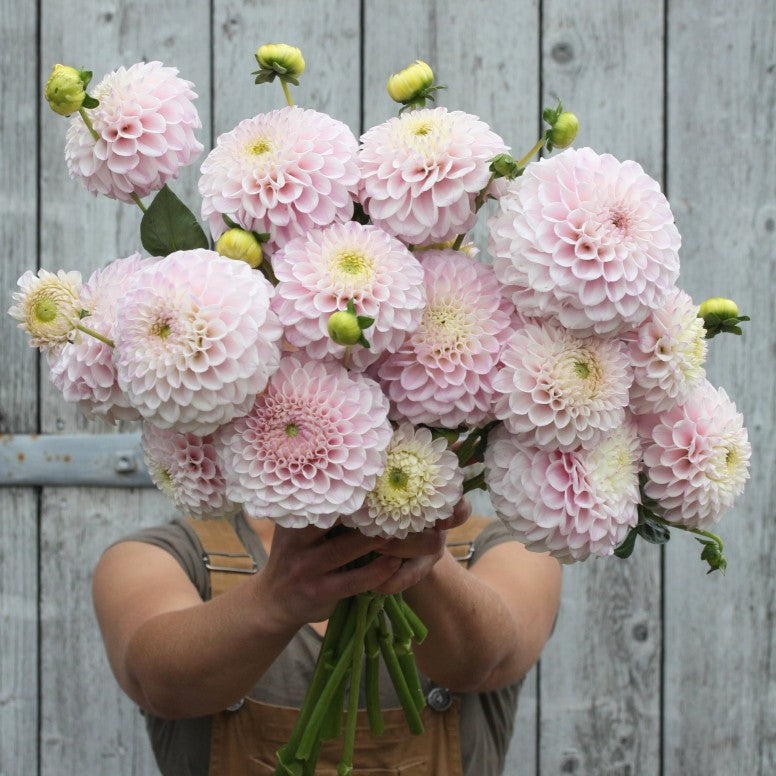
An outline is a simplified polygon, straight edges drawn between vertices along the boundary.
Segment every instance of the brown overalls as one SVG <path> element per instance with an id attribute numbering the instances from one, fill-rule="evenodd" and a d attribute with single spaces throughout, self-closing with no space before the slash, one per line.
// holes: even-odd
<path id="1" fill-rule="evenodd" d="M 385 731 L 381 737 L 372 737 L 364 709 L 359 710 L 354 758 L 353 776 L 462 776 L 459 734 L 460 700 L 435 687 L 429 694 L 429 703 L 421 714 L 425 730 L 421 736 L 410 736 L 401 708 L 383 711 Z M 289 737 L 297 715 L 297 709 L 271 705 L 246 698 L 237 708 L 218 713 L 212 718 L 209 776 L 272 776 L 276 763 L 275 752 Z M 256 565 L 229 522 L 224 520 L 190 520 L 189 524 L 198 536 L 204 550 L 203 559 L 209 572 L 212 598 L 246 581 L 246 575 L 257 572 Z M 487 518 L 471 517 L 465 525 L 448 532 L 448 549 L 464 563 L 471 555 L 473 539 L 487 522 Z M 336 776 L 342 740 L 325 742 L 315 772 L 321 776 Z"/>

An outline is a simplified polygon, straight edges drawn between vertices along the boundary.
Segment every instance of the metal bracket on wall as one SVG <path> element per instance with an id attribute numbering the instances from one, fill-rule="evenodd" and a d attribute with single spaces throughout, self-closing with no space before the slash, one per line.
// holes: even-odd
<path id="1" fill-rule="evenodd" d="M 12 434 L 0 435 L 0 486 L 154 487 L 144 464 L 139 432 L 114 434 Z"/>

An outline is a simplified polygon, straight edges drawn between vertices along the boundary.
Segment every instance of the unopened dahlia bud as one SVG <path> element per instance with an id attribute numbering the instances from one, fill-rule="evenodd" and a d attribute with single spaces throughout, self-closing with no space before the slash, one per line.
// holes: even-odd
<path id="1" fill-rule="evenodd" d="M 270 76 L 263 80 L 270 80 L 276 75 L 297 79 L 305 71 L 305 62 L 300 49 L 286 44 L 265 44 L 256 51 L 255 57 L 262 72 L 266 72 Z"/>
<path id="2" fill-rule="evenodd" d="M 359 342 L 362 336 L 361 328 L 356 315 L 346 310 L 344 311 L 337 311 L 330 316 L 328 322 L 328 331 L 331 338 L 336 344 L 346 346 L 353 345 Z"/>
<path id="3" fill-rule="evenodd" d="M 57 63 L 53 68 L 45 87 L 45 96 L 51 108 L 60 115 L 67 116 L 79 110 L 83 104 L 86 96 L 84 83 L 80 73 L 77 69 Z"/>
<path id="4" fill-rule="evenodd" d="M 238 228 L 231 228 L 222 234 L 217 241 L 215 247 L 217 252 L 224 257 L 245 261 L 254 269 L 261 264 L 263 256 L 261 244 L 254 233 Z"/>
<path id="5" fill-rule="evenodd" d="M 575 114 L 566 111 L 561 113 L 553 125 L 549 133 L 549 139 L 555 149 L 564 149 L 570 146 L 576 137 L 579 127 L 578 119 Z"/>
<path id="6" fill-rule="evenodd" d="M 706 320 L 712 315 L 723 320 L 737 317 L 739 312 L 737 305 L 733 300 L 725 298 L 715 297 L 717 298 L 709 298 L 700 304 L 699 309 L 698 316 Z"/>
<path id="7" fill-rule="evenodd" d="M 434 77 L 433 72 L 428 64 L 420 60 L 416 60 L 416 62 L 388 78 L 387 90 L 391 98 L 398 103 L 407 104 L 426 97 L 427 90 L 432 86 Z"/>

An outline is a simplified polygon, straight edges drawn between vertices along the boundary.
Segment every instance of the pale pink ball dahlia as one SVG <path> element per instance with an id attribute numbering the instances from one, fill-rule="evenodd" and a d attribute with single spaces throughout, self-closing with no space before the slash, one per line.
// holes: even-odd
<path id="1" fill-rule="evenodd" d="M 494 387 L 498 395 L 494 409 L 496 417 L 503 420 L 510 431 L 521 436 L 524 443 L 547 449 L 572 450 L 580 446 L 589 449 L 596 445 L 602 435 L 623 423 L 633 376 L 626 347 L 617 340 L 607 340 L 596 337 L 580 338 L 552 323 L 531 322 L 513 333 L 500 356 L 503 363 L 494 381 Z"/>
<path id="2" fill-rule="evenodd" d="M 474 115 L 440 108 L 413 110 L 370 129 L 362 136 L 359 160 L 363 181 L 359 197 L 372 222 L 391 234 L 409 243 L 420 244 L 445 241 L 469 230 L 475 224 L 474 199 L 490 179 L 489 162 L 493 157 L 508 150 L 500 137 Z"/>
<path id="3" fill-rule="evenodd" d="M 641 323 L 650 311 L 659 307 L 678 276 L 680 238 L 668 202 L 657 184 L 635 161 L 620 162 L 612 156 L 587 149 L 570 149 L 556 156 L 528 166 L 524 174 L 507 188 L 507 193 L 500 199 L 497 214 L 489 220 L 490 238 L 489 247 L 497 275 L 503 284 L 515 287 L 514 303 L 519 306 L 526 296 L 534 295 L 533 308 L 543 314 L 555 314 L 564 327 L 586 333 L 611 334 Z"/>
<path id="4" fill-rule="evenodd" d="M 358 372 L 350 373 L 336 362 L 300 360 L 293 355 L 283 356 L 278 370 L 270 379 L 267 389 L 257 397 L 250 413 L 226 426 L 221 433 L 223 444 L 221 452 L 229 498 L 244 505 L 251 515 L 271 518 L 283 526 L 300 527 L 310 524 L 330 528 L 340 515 L 347 515 L 359 508 L 385 465 L 385 452 L 392 433 L 387 417 L 388 403 L 376 383 Z"/>
<path id="5" fill-rule="evenodd" d="M 192 101 L 197 97 L 190 82 L 179 78 L 177 69 L 163 66 L 160 62 L 140 62 L 128 68 L 123 67 L 105 76 L 92 93 L 101 104 L 87 113 L 99 138 L 95 139 L 81 117 L 74 114 L 69 125 L 65 153 L 70 178 L 80 178 L 89 191 L 127 202 L 132 201 L 132 194 L 142 197 L 162 188 L 167 182 L 177 177 L 179 170 L 203 150 L 203 146 L 195 139 L 194 130 L 202 126 Z"/>
<path id="6" fill-rule="evenodd" d="M 117 317 L 114 355 L 119 385 L 143 417 L 160 428 L 205 435 L 214 431 L 217 426 L 250 411 L 257 393 L 263 390 L 279 363 L 279 341 L 283 331 L 269 304 L 274 290 L 265 278 L 245 263 L 224 258 L 211 251 L 199 249 L 174 252 L 136 275 L 134 282 L 120 304 Z"/>
<path id="7" fill-rule="evenodd" d="M 475 425 L 490 416 L 494 394 L 493 382 L 502 347 L 511 332 L 511 304 L 502 296 L 499 284 L 491 268 L 452 250 L 425 251 L 423 261 L 427 302 L 419 328 L 409 335 L 398 351 L 380 362 L 376 370 L 385 391 L 392 403 L 392 419 L 407 419 L 414 423 L 453 428 L 460 424 Z"/>
<path id="8" fill-rule="evenodd" d="M 563 562 L 585 560 L 589 555 L 610 556 L 638 520 L 637 508 L 640 501 L 638 471 L 641 449 L 635 428 L 629 423 L 625 423 L 605 436 L 595 449 L 569 452 L 543 450 L 523 444 L 503 426 L 491 434 L 485 456 L 485 477 L 495 510 L 531 551 L 548 552 Z"/>
<path id="9" fill-rule="evenodd" d="M 53 385 L 61 391 L 66 401 L 77 403 L 84 414 L 92 418 L 100 417 L 109 422 L 140 419 L 140 414 L 131 404 L 118 385 L 116 368 L 113 361 L 113 348 L 99 339 L 80 331 L 75 331 L 71 337 L 71 342 L 60 350 L 56 359 L 51 364 L 50 378 Z M 117 311 L 137 272 L 154 263 L 154 258 L 143 258 L 136 253 L 128 257 L 119 259 L 95 271 L 81 289 L 80 307 L 88 313 L 80 323 L 110 339 L 114 337 Z"/>
<path id="10" fill-rule="evenodd" d="M 625 338 L 629 345 L 631 359 L 634 369 L 634 380 L 630 397 L 633 411 L 640 414 L 662 412 L 685 400 L 691 392 L 705 377 L 703 366 L 707 351 L 703 320 L 698 317 L 698 307 L 686 293 L 677 288 L 669 293 L 660 308 L 653 310 L 645 321 L 634 331 L 627 334 Z"/>
<path id="11" fill-rule="evenodd" d="M 218 518 L 233 514 L 240 507 L 227 499 L 225 481 L 217 462 L 216 444 L 213 435 L 201 437 L 188 433 L 180 433 L 167 429 L 160 429 L 145 422 L 141 438 L 145 463 L 154 484 L 173 501 L 176 507 L 188 515 L 203 518 Z"/>
<path id="12" fill-rule="evenodd" d="M 273 268 L 279 281 L 272 306 L 285 328 L 285 336 L 293 346 L 305 349 L 312 358 L 322 358 L 328 354 L 341 357 L 345 349 L 330 338 L 327 327 L 329 317 L 333 312 L 345 309 L 352 298 L 357 314 L 374 318 L 374 324 L 363 332 L 371 348 L 356 346 L 351 349 L 352 365 L 362 369 L 384 351 L 396 352 L 407 334 L 418 328 L 425 302 L 422 267 L 404 245 L 380 229 L 349 222 L 309 232 L 306 236 L 292 240 L 273 257 Z"/>
<path id="13" fill-rule="evenodd" d="M 344 524 L 358 529 L 366 535 L 404 539 L 409 532 L 419 532 L 433 525 L 436 521 L 450 517 L 456 504 L 462 497 L 463 471 L 459 468 L 457 456 L 448 449 L 445 438 L 433 439 L 431 432 L 426 428 L 414 429 L 411 424 L 404 423 L 395 431 L 388 446 L 385 468 L 378 478 L 374 489 L 368 494 L 362 507 L 352 514 L 342 518 Z"/>
<path id="14" fill-rule="evenodd" d="M 705 529 L 720 519 L 722 513 L 742 492 L 749 476 L 748 467 L 751 450 L 742 416 L 722 388 L 716 389 L 705 379 L 684 403 L 660 415 L 651 432 L 651 439 L 645 450 L 644 461 L 648 479 L 644 494 L 658 503 L 661 514 L 669 521 L 690 527 Z"/>
<path id="15" fill-rule="evenodd" d="M 351 220 L 359 177 L 356 158 L 357 140 L 346 125 L 325 114 L 296 107 L 285 107 L 241 121 L 235 129 L 220 136 L 215 147 L 202 164 L 199 190 L 203 198 L 201 213 L 215 239 L 227 228 L 221 216 L 226 215 L 246 229 L 271 235 L 266 246 L 271 253 L 295 237 L 304 235 L 312 229 Z"/>

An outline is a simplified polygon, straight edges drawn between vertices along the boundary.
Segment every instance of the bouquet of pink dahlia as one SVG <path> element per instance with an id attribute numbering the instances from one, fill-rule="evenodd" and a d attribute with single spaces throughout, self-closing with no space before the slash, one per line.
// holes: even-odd
<path id="1" fill-rule="evenodd" d="M 424 106 L 437 90 L 430 67 L 419 61 L 389 79 L 389 95 L 403 105 L 398 116 L 366 131 L 359 140 L 335 117 L 294 106 L 289 90 L 305 69 L 300 50 L 280 44 L 260 47 L 256 83 L 279 79 L 289 105 L 245 120 L 221 137 L 201 165 L 201 214 L 211 238 L 166 184 L 203 149 L 192 132 L 200 126 L 191 84 L 160 63 L 140 63 L 108 75 L 87 95 L 90 73 L 56 65 L 45 92 L 55 112 L 72 116 L 66 147 L 68 170 L 90 190 L 141 207 L 141 238 L 146 253 L 115 260 L 83 282 L 78 271 L 24 273 L 9 312 L 48 358 L 53 384 L 92 417 L 143 420 L 143 445 L 150 477 L 186 513 L 212 519 L 244 509 L 290 527 L 314 526 L 401 539 L 448 517 L 465 491 L 487 487 L 497 514 L 531 550 L 547 551 L 564 562 L 632 553 L 637 537 L 661 544 L 674 528 L 696 533 L 710 570 L 725 569 L 722 541 L 709 530 L 743 490 L 751 451 L 741 417 L 728 395 L 705 380 L 706 340 L 721 332 L 741 333 L 739 312 L 732 300 L 709 299 L 699 307 L 678 287 L 680 238 L 666 197 L 637 163 L 571 147 L 579 122 L 560 105 L 543 111 L 547 128 L 528 154 L 515 160 L 503 140 L 475 115 Z M 381 729 L 374 659 L 382 653 L 413 732 L 419 732 L 423 699 L 410 647 L 426 630 L 401 597 L 372 594 L 342 601 L 331 618 L 312 684 L 289 742 L 279 752 L 278 774 L 313 774 L 318 746 L 340 719 L 347 683 L 351 688 L 340 773 L 350 773 L 364 651 L 369 719 L 374 733 Z M 465 239 L 487 199 L 499 200 L 488 226 L 491 264 L 478 261 Z M 542 148 L 563 152 L 532 162 Z"/>

